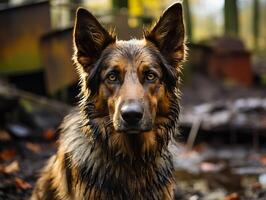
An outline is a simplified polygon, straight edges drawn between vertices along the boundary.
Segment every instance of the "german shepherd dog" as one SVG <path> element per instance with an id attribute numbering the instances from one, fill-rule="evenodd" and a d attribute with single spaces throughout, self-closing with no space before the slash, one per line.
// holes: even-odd
<path id="1" fill-rule="evenodd" d="M 176 3 L 169 7 L 151 30 L 144 30 L 144 36 L 142 40 L 133 39 L 126 41 L 117 40 L 115 35 L 107 31 L 90 12 L 82 8 L 77 9 L 74 31 L 74 61 L 80 76 L 81 90 L 80 95 L 81 99 L 78 108 L 65 118 L 61 126 L 58 151 L 48 162 L 35 186 L 31 199 L 55 200 L 121 199 L 125 200 L 174 199 L 175 182 L 173 172 L 173 163 L 169 145 L 177 133 L 179 109 L 179 77 L 182 62 L 185 56 L 184 29 L 181 3 Z"/>

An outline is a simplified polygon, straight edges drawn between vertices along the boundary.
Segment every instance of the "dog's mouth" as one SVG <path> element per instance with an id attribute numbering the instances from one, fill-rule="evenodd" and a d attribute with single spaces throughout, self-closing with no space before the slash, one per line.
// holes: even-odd
<path id="1" fill-rule="evenodd" d="M 145 111 L 143 102 L 142 102 L 138 100 L 137 100 L 132 99 L 125 101 L 119 106 L 116 107 L 119 108 L 115 113 L 113 117 L 113 122 L 114 128 L 116 132 L 126 134 L 139 134 L 147 132 L 151 130 L 152 130 L 153 126 L 151 115 L 147 110 Z"/>
<path id="2" fill-rule="evenodd" d="M 114 126 L 116 131 L 119 133 L 126 134 L 139 134 L 151 131 L 152 129 L 152 125 L 150 124 L 139 124 L 131 125 L 124 123 L 120 123 L 115 126 Z"/>

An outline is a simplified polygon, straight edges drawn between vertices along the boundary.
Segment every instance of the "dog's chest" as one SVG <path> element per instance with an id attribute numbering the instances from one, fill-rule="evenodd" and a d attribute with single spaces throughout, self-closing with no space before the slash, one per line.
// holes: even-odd
<path id="1" fill-rule="evenodd" d="M 87 166 L 86 169 L 81 169 L 79 179 L 81 188 L 78 188 L 78 190 L 83 192 L 82 197 L 87 196 L 83 199 L 126 199 L 130 200 L 137 199 L 171 199 L 173 191 L 172 190 L 173 180 L 171 164 L 171 161 L 167 160 L 163 160 L 166 158 L 161 158 L 161 162 L 160 165 L 148 165 L 144 167 L 136 164 L 124 163 L 118 164 L 108 163 L 106 160 L 99 163 L 92 164 Z"/>

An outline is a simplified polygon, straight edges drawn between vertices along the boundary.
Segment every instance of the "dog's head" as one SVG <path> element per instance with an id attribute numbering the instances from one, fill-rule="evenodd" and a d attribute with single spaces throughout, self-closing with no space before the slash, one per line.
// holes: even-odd
<path id="1" fill-rule="evenodd" d="M 128 143 L 135 141 L 134 148 L 139 148 L 143 151 L 157 147 L 165 138 L 169 138 L 170 132 L 175 128 L 179 110 L 177 88 L 180 69 L 180 65 L 185 56 L 184 29 L 182 11 L 182 5 L 177 3 L 168 8 L 153 28 L 149 31 L 144 31 L 144 38 L 141 40 L 132 39 L 128 41 L 120 41 L 112 34 L 105 30 L 91 13 L 84 9 L 78 9 L 74 31 L 74 46 L 75 50 L 74 59 L 81 77 L 82 93 L 82 110 L 88 120 L 89 125 L 96 127 L 95 136 L 101 132 L 103 138 L 109 138 L 108 144 L 114 146 L 130 146 Z"/>

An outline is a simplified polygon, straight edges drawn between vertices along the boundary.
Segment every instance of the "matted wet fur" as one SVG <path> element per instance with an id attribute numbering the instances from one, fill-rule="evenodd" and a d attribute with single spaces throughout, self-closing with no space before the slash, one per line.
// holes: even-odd
<path id="1" fill-rule="evenodd" d="M 178 132 L 177 126 L 179 111 L 179 98 L 178 91 L 180 68 L 185 55 L 184 29 L 181 4 L 177 3 L 167 9 L 159 20 L 150 31 L 145 30 L 143 40 L 132 39 L 128 41 L 117 40 L 115 36 L 105 30 L 91 13 L 84 9 L 78 9 L 74 31 L 74 61 L 80 76 L 81 90 L 80 94 L 81 100 L 79 106 L 65 118 L 61 126 L 61 132 L 58 151 L 48 162 L 35 186 L 31 200 L 40 199 L 50 200 L 57 199 L 85 199 L 137 199 L 173 199 L 175 182 L 173 175 L 173 164 L 171 154 L 168 148 L 170 142 Z"/>

